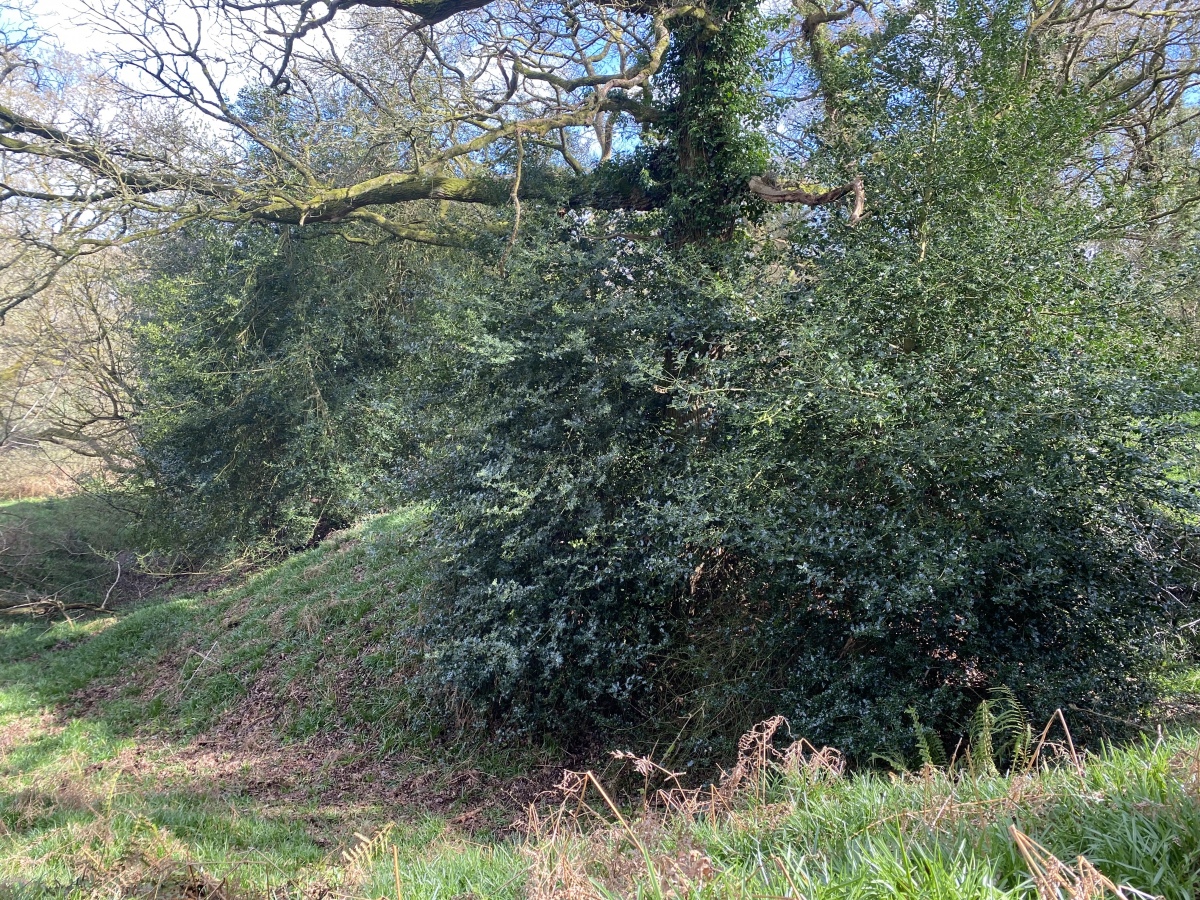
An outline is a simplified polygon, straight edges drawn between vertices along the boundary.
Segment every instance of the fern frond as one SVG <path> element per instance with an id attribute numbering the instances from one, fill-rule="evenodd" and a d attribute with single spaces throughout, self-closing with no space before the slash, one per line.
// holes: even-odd
<path id="1" fill-rule="evenodd" d="M 1033 734 L 1030 714 L 1009 687 L 1003 685 L 991 689 L 992 699 L 995 709 L 995 726 L 996 734 L 1003 735 L 1004 740 L 999 749 L 1001 755 L 1007 754 L 1011 759 L 1011 770 L 1015 771 L 1027 767 L 1033 742 Z"/>
<path id="2" fill-rule="evenodd" d="M 980 703 L 971 719 L 969 730 L 969 743 L 967 753 L 968 768 L 973 776 L 990 776 L 998 773 L 995 750 L 996 718 L 994 711 L 994 701 L 986 700 Z"/>
<path id="3" fill-rule="evenodd" d="M 879 762 L 884 764 L 889 768 L 898 773 L 908 773 L 910 769 L 908 761 L 901 750 L 894 748 L 873 753 L 871 758 L 872 762 Z"/>
<path id="4" fill-rule="evenodd" d="M 395 825 L 391 821 L 385 825 L 371 838 L 356 832 L 354 836 L 359 842 L 354 846 L 342 852 L 342 857 L 347 869 L 365 870 L 369 866 L 383 853 Z"/>
<path id="5" fill-rule="evenodd" d="M 931 766 L 937 768 L 943 768 L 947 766 L 947 760 L 944 748 L 940 740 L 933 731 L 924 727 L 920 721 L 915 708 L 910 707 L 907 711 L 912 720 L 922 766 Z"/>

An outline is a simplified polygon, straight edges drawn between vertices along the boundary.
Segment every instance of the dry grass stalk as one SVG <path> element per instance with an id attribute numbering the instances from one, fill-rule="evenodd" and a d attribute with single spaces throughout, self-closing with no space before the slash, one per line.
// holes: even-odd
<path id="1" fill-rule="evenodd" d="M 846 766 L 843 756 L 833 748 L 818 748 L 801 739 L 782 752 L 775 750 L 774 739 L 787 720 L 778 715 L 757 725 L 739 740 L 737 764 L 717 785 L 694 790 L 682 786 L 680 775 L 649 759 L 623 750 L 612 753 L 615 759 L 629 762 L 645 781 L 643 816 L 634 824 L 625 816 L 593 772 L 565 771 L 558 788 L 563 800 L 553 813 L 544 816 L 531 806 L 526 823 L 526 853 L 531 859 L 528 895 L 535 900 L 591 900 L 624 893 L 648 877 L 651 897 L 680 897 L 713 880 L 718 875 L 710 859 L 699 849 L 677 844 L 674 853 L 651 854 L 653 830 L 662 830 L 664 819 L 650 810 L 649 789 L 651 778 L 662 777 L 668 784 L 654 794 L 657 807 L 684 819 L 732 811 L 738 798 L 748 791 L 763 802 L 770 771 L 798 774 L 811 781 L 831 781 L 843 776 Z M 588 831 L 581 824 L 585 815 L 604 826 Z M 604 885 L 589 873 L 589 863 L 602 869 Z M 593 793 L 601 798 L 600 809 L 590 804 L 588 798 Z M 629 847 L 636 851 L 632 858 L 623 852 Z"/>
<path id="2" fill-rule="evenodd" d="M 1174 755 L 1170 761 L 1170 768 L 1179 778 L 1184 787 L 1195 797 L 1200 798 L 1200 742 L 1193 749 L 1182 751 Z"/>
<path id="3" fill-rule="evenodd" d="M 655 793 L 658 803 L 670 812 L 688 817 L 728 805 L 741 785 L 760 782 L 766 768 L 783 755 L 775 752 L 770 742 L 783 721 L 769 720 L 743 739 L 739 748 L 739 764 L 732 779 L 727 777 L 721 788 L 684 789 L 680 775 L 645 757 L 624 751 L 613 752 L 614 759 L 628 761 L 645 781 L 643 815 L 634 823 L 627 818 L 593 772 L 565 771 L 557 789 L 563 799 L 554 812 L 545 817 L 532 805 L 527 816 L 525 853 L 531 861 L 526 891 L 531 900 L 599 900 L 624 895 L 649 879 L 649 896 L 664 898 L 683 897 L 713 880 L 718 875 L 710 858 L 700 849 L 676 843 L 674 852 L 653 854 L 648 850 L 663 829 L 663 818 L 648 807 L 649 779 L 660 775 L 671 785 Z M 604 826 L 590 831 L 581 827 L 585 812 Z M 821 767 L 835 766 L 831 754 L 817 754 Z M 591 791 L 600 796 L 603 808 L 597 809 L 587 801 Z M 796 765 L 812 763 L 808 753 L 799 753 L 792 761 Z M 636 851 L 632 858 L 626 851 L 630 848 Z M 589 873 L 589 863 L 597 875 Z"/>
<path id="4" fill-rule="evenodd" d="M 616 760 L 630 762 L 637 773 L 643 776 L 644 782 L 643 797 L 647 800 L 650 779 L 657 775 L 661 776 L 672 784 L 672 789 L 682 790 L 680 779 L 683 773 L 674 772 L 665 768 L 648 757 L 639 756 L 630 752 L 617 750 L 609 754 Z M 658 794 L 664 794 L 660 790 Z"/>
<path id="5" fill-rule="evenodd" d="M 738 758 L 735 767 L 722 778 L 721 787 L 726 792 L 734 792 L 743 784 L 749 782 L 757 785 L 772 760 L 779 757 L 773 746 L 774 737 L 781 727 L 787 724 L 787 720 L 782 716 L 774 716 L 758 724 L 740 738 L 738 746 Z"/>
<path id="6" fill-rule="evenodd" d="M 651 813 L 628 824 L 630 831 L 617 823 L 586 829 L 575 816 L 554 814 L 543 818 L 531 809 L 527 840 L 523 851 L 529 862 L 524 895 L 531 900 L 611 900 L 616 897 L 644 896 L 663 899 L 688 897 L 718 876 L 712 860 L 683 833 L 667 833 L 667 822 Z M 649 852 L 648 847 L 667 845 L 674 849 Z"/>
<path id="7" fill-rule="evenodd" d="M 768 776 L 772 771 L 803 778 L 808 783 L 836 781 L 846 773 L 846 760 L 839 750 L 829 747 L 818 748 L 802 737 L 781 752 L 774 748 L 774 739 L 787 720 L 780 715 L 759 723 L 739 740 L 738 760 L 733 769 L 723 775 L 719 785 L 711 785 L 701 788 L 684 788 L 680 780 L 683 774 L 669 770 L 650 759 L 625 751 L 616 751 L 612 755 L 615 759 L 631 761 L 635 770 L 647 781 L 642 795 L 648 799 L 649 780 L 654 776 L 662 776 L 669 784 L 654 794 L 657 805 L 675 813 L 691 818 L 701 815 L 712 817 L 732 810 L 742 794 L 749 788 L 759 802 L 764 802 Z"/>
<path id="8" fill-rule="evenodd" d="M 577 829 L 566 823 L 561 808 L 547 820 L 540 817 L 535 807 L 531 805 L 526 826 L 528 837 L 522 851 L 530 861 L 526 891 L 529 900 L 600 900 L 601 895 L 588 875 L 586 862 L 595 843 L 595 837 L 587 838 Z"/>
<path id="9" fill-rule="evenodd" d="M 1061 709 L 1056 709 L 1048 721 L 1033 749 L 1027 765 L 1028 770 L 1034 769 L 1044 750 L 1048 748 L 1052 750 L 1062 759 L 1070 761 L 1080 778 L 1084 778 L 1084 766 L 1082 758 L 1076 749 L 1064 715 Z M 1053 726 L 1056 721 L 1060 724 L 1066 743 L 1048 741 L 1048 737 Z"/>
<path id="10" fill-rule="evenodd" d="M 780 757 L 778 764 L 785 773 L 803 775 L 806 781 L 835 781 L 841 778 L 846 770 L 846 760 L 840 751 L 831 747 L 817 748 L 806 739 L 801 738 L 790 745 Z"/>
<path id="11" fill-rule="evenodd" d="M 1112 896 L 1124 900 L 1153 900 L 1153 895 L 1146 894 L 1128 886 L 1117 886 L 1084 857 L 1079 855 L 1073 868 L 1059 859 L 1038 843 L 1013 825 L 1009 829 L 1012 838 L 1032 874 L 1039 900 L 1098 900 L 1107 896 Z"/>
<path id="12" fill-rule="evenodd" d="M 680 897 L 718 877 L 706 855 L 676 842 L 673 855 L 648 849 L 660 844 L 651 832 L 664 830 L 673 819 L 722 814 L 738 815 L 738 801 L 749 796 L 755 815 L 791 814 L 790 803 L 767 804 L 768 788 L 773 772 L 815 784 L 840 780 L 846 773 L 846 761 L 839 751 L 798 739 L 784 751 L 775 750 L 774 740 L 787 721 L 777 716 L 758 724 L 739 741 L 737 762 L 716 787 L 685 789 L 680 775 L 645 757 L 626 752 L 613 753 L 615 759 L 628 761 L 645 780 L 644 797 L 648 797 L 651 778 L 662 777 L 669 785 L 655 794 L 660 810 L 657 818 L 648 805 L 640 819 L 631 823 L 592 772 L 565 772 L 559 788 L 564 799 L 554 813 L 542 819 L 535 808 L 529 814 L 527 853 L 532 857 L 528 895 L 535 900 L 596 900 L 623 895 L 650 879 L 649 897 Z M 1042 732 L 1021 772 L 1014 772 L 1002 797 L 962 797 L 959 792 L 970 785 L 963 775 L 947 768 L 924 767 L 918 776 L 927 789 L 923 809 L 902 812 L 888 818 L 921 823 L 933 830 L 975 819 L 983 825 L 1046 801 L 1045 788 L 1033 774 L 1039 760 L 1053 756 L 1069 764 L 1082 779 L 1085 766 L 1061 711 L 1056 711 Z M 1150 896 L 1126 885 L 1116 885 L 1083 856 L 1069 866 L 1013 826 L 1011 834 L 1032 875 L 1040 900 L 1097 900 L 1109 896 L 1125 900 L 1143 900 Z M 1194 754 L 1181 755 L 1174 764 L 1200 787 L 1200 746 Z M 605 824 L 592 831 L 580 826 L 584 815 Z M 1049 739 L 1056 722 L 1063 734 L 1058 742 Z M 599 807 L 589 804 L 589 793 L 602 798 Z"/>

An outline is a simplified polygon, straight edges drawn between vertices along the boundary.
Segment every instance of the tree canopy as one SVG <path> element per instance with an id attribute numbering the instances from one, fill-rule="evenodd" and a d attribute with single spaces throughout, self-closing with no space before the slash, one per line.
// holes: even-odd
<path id="1" fill-rule="evenodd" d="M 712 0 L 708 3 L 344 0 L 88 0 L 80 14 L 97 36 L 99 54 L 90 66 L 53 56 L 14 8 L 5 16 L 0 120 L 4 211 L 23 225 L 9 253 L 5 309 L 34 294 L 72 258 L 201 220 L 299 225 L 341 224 L 347 233 L 455 246 L 471 245 L 481 233 L 516 228 L 522 201 L 577 208 L 661 211 L 645 229 L 674 243 L 724 236 L 776 203 L 818 206 L 847 201 L 851 222 L 867 213 L 872 186 L 862 177 L 879 137 L 853 73 L 876 65 L 903 44 L 927 39 L 954 7 L 931 3 Z M 1154 178 L 1170 134 L 1191 117 L 1187 99 L 1197 77 L 1198 12 L 1189 0 L 1054 0 L 1046 4 L 979 3 L 972 8 L 974 34 L 959 30 L 939 67 L 946 97 L 971 90 L 963 76 L 980 58 L 979 40 L 989 31 L 1010 31 L 1026 92 L 1077 96 L 1095 112 L 1069 176 L 1096 189 Z M 1195 202 L 1195 187 L 1185 186 L 1152 216 Z"/>

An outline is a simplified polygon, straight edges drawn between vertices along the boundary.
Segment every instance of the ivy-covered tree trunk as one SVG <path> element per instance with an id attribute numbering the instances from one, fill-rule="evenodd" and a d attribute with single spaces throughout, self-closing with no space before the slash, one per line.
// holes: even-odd
<path id="1" fill-rule="evenodd" d="M 666 137 L 660 150 L 670 194 L 665 206 L 668 238 L 676 245 L 711 239 L 729 239 L 742 218 L 762 213 L 763 202 L 746 190 L 750 179 L 768 169 L 769 154 L 765 136 L 758 130 L 767 120 L 763 94 L 765 64 L 761 59 L 765 29 L 758 5 L 750 0 L 714 0 L 695 14 L 675 20 L 665 70 L 669 100 L 661 123 Z"/>

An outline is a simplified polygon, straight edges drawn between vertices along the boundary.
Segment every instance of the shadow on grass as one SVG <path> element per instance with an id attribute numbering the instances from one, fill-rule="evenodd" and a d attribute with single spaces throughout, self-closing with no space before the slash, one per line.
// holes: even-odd
<path id="1" fill-rule="evenodd" d="M 170 671 L 181 641 L 211 613 L 196 599 L 163 599 L 109 615 L 71 622 L 9 621 L 0 626 L 0 896 L 37 899 L 75 896 L 248 897 L 300 896 L 327 886 L 355 832 L 371 832 L 396 810 L 369 803 L 330 804 L 326 798 L 340 774 L 335 764 L 323 767 L 303 745 L 283 746 L 265 727 L 239 745 L 213 747 L 172 727 L 172 713 L 140 674 Z"/>
<path id="2" fill-rule="evenodd" d="M 140 896 L 163 879 L 176 892 L 158 896 L 189 896 L 178 879 L 193 869 L 245 888 L 249 896 L 294 896 L 345 877 L 340 851 L 390 820 L 406 821 L 405 834 L 501 827 L 558 772 L 520 780 L 486 773 L 410 730 L 405 643 L 395 637 L 399 617 L 409 614 L 424 571 L 415 547 L 423 516 L 417 511 L 374 520 L 242 581 L 193 597 L 158 596 L 67 621 L 0 616 L 0 896 L 56 897 L 77 895 Z M 15 505 L 29 528 L 63 529 L 73 506 Z"/>

